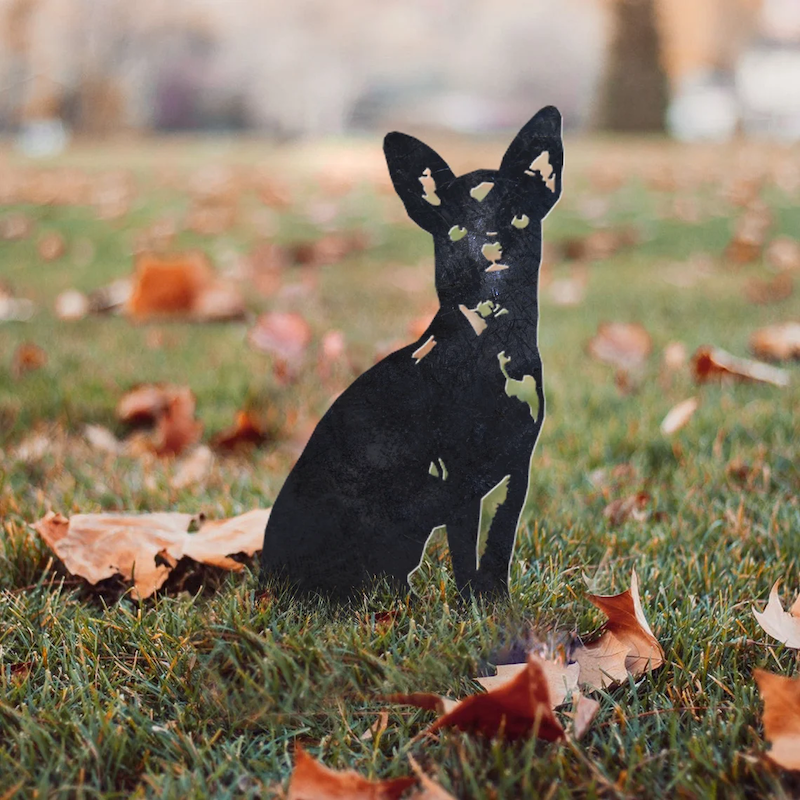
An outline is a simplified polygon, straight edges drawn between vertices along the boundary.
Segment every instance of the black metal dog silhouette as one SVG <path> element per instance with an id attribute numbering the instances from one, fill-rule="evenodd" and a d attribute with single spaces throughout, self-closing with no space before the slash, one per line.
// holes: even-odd
<path id="1" fill-rule="evenodd" d="M 560 197 L 563 159 L 560 113 L 547 106 L 521 129 L 503 157 L 499 170 L 479 170 L 456 178 L 442 158 L 422 141 L 397 132 L 386 135 L 384 149 L 393 184 L 411 218 L 434 237 L 435 281 L 441 307 L 420 340 L 390 355 L 359 377 L 336 401 L 321 420 L 277 497 L 266 529 L 262 557 L 262 579 L 281 579 L 297 592 L 346 599 L 383 576 L 398 590 L 408 590 L 408 575 L 419 565 L 432 529 L 445 524 L 456 584 L 461 593 L 506 594 L 516 532 L 527 491 L 531 456 L 545 415 L 542 368 L 537 342 L 538 314 L 538 277 L 542 244 L 542 220 Z M 493 517 L 483 556 L 478 560 L 478 538 L 483 496 L 507 478 L 507 496 Z"/>

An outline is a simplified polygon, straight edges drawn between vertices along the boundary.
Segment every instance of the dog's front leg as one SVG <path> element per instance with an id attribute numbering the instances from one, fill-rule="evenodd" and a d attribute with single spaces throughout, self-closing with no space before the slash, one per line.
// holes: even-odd
<path id="1" fill-rule="evenodd" d="M 447 537 L 456 586 L 464 599 L 468 599 L 474 587 L 477 571 L 477 542 L 479 531 L 481 499 L 464 502 L 455 510 L 446 523 Z"/>
<path id="2" fill-rule="evenodd" d="M 508 597 L 509 591 L 508 584 L 509 568 L 515 541 L 517 528 L 527 492 L 527 471 L 513 473 L 509 479 L 506 499 L 498 508 L 490 525 L 486 545 L 473 586 L 474 590 L 484 596 Z"/>

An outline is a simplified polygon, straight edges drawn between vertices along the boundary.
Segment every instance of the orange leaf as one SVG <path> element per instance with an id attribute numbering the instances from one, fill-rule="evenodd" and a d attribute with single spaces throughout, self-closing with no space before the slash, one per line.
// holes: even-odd
<path id="1" fill-rule="evenodd" d="M 287 800 L 397 800 L 417 780 L 412 777 L 400 778 L 382 781 L 371 781 L 352 770 L 336 771 L 326 767 L 307 753 L 298 743 L 295 747 L 295 767 L 290 780 Z"/>
<path id="2" fill-rule="evenodd" d="M 188 533 L 188 528 L 196 518 L 192 515 L 174 512 L 142 514 L 78 514 L 69 519 L 51 512 L 33 526 L 64 564 L 71 574 L 83 577 L 92 585 L 119 574 L 125 580 L 133 583 L 135 598 L 144 599 L 161 587 L 180 559 L 186 557 L 198 562 L 234 571 L 242 570 L 242 564 L 229 556 L 241 553 L 251 556 L 261 548 L 269 510 L 257 510 L 226 520 L 204 523 L 197 533 Z"/>
<path id="3" fill-rule="evenodd" d="M 235 285 L 217 279 L 205 254 L 198 251 L 168 255 L 141 253 L 136 260 L 133 288 L 125 304 L 126 312 L 137 321 L 160 316 L 181 316 L 200 321 L 214 321 L 241 317 L 245 310 L 243 299 L 239 290 Z"/>
<path id="4" fill-rule="evenodd" d="M 758 669 L 754 669 L 754 676 L 764 702 L 763 722 L 765 739 L 773 745 L 767 753 L 768 758 L 783 768 L 791 770 L 800 770 L 800 678 L 789 678 Z"/>
<path id="5" fill-rule="evenodd" d="M 194 418 L 195 408 L 195 397 L 189 388 L 159 384 L 144 384 L 129 391 L 120 400 L 117 407 L 117 415 L 120 420 L 132 424 L 155 423 L 155 430 L 146 443 L 147 448 L 159 455 L 177 455 L 199 440 L 202 430 L 202 424 Z"/>
<path id="6" fill-rule="evenodd" d="M 526 667 L 513 678 L 485 693 L 470 695 L 445 710 L 444 699 L 436 695 L 421 693 L 393 696 L 388 699 L 413 705 L 430 710 L 435 710 L 443 714 L 427 730 L 433 732 L 444 727 L 455 727 L 461 730 L 489 737 L 500 736 L 510 740 L 533 736 L 550 741 L 564 739 L 564 731 L 553 712 L 548 682 L 539 658 L 530 654 Z"/>
<path id="7" fill-rule="evenodd" d="M 602 626 L 603 635 L 610 633 L 624 646 L 628 648 L 626 659 L 626 669 L 635 676 L 656 669 L 664 663 L 664 653 L 645 619 L 639 596 L 638 579 L 634 569 L 631 578 L 631 588 L 620 594 L 612 596 L 589 595 L 589 600 L 607 616 L 609 620 Z"/>
<path id="8" fill-rule="evenodd" d="M 259 446 L 266 440 L 267 436 L 266 430 L 260 420 L 250 411 L 243 410 L 236 413 L 234 425 L 230 428 L 218 434 L 212 441 L 212 447 L 218 450 L 230 452 L 236 450 Z"/>
<path id="9" fill-rule="evenodd" d="M 750 382 L 761 382 L 783 387 L 789 385 L 789 374 L 784 370 L 762 363 L 736 357 L 720 348 L 706 345 L 697 349 L 693 355 L 691 364 L 694 379 L 698 384 L 714 380 L 726 380 Z"/>
<path id="10" fill-rule="evenodd" d="M 14 353 L 12 361 L 12 373 L 15 378 L 20 378 L 24 373 L 37 370 L 44 366 L 47 362 L 47 354 L 42 348 L 35 344 L 30 342 L 23 342 L 17 348 Z"/>

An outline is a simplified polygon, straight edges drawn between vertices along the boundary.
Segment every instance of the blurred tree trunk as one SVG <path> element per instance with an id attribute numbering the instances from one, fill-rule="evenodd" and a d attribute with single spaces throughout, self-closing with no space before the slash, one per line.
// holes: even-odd
<path id="1" fill-rule="evenodd" d="M 614 0 L 612 7 L 612 34 L 600 96 L 598 124 L 601 129 L 622 132 L 656 132 L 664 130 L 668 95 L 668 83 L 661 59 L 661 44 L 654 0 Z"/>

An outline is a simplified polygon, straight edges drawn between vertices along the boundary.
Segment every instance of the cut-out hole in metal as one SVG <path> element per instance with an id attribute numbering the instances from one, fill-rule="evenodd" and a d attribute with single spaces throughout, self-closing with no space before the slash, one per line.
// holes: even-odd
<path id="1" fill-rule="evenodd" d="M 422 185 L 423 189 L 423 199 L 432 205 L 437 206 L 441 205 L 441 200 L 436 193 L 436 182 L 432 175 L 430 168 L 426 168 L 419 179 L 419 181 Z"/>
<path id="2" fill-rule="evenodd" d="M 467 229 L 461 226 L 455 225 L 450 228 L 448 235 L 451 241 L 456 242 L 460 240 L 465 237 L 467 233 Z"/>
<path id="3" fill-rule="evenodd" d="M 530 221 L 529 217 L 523 213 L 521 216 L 514 216 L 511 225 L 518 229 L 523 229 L 527 227 Z"/>
<path id="4" fill-rule="evenodd" d="M 494 187 L 494 182 L 484 181 L 479 184 L 470 190 L 470 195 L 479 202 L 483 201 L 485 198 Z"/>
<path id="5" fill-rule="evenodd" d="M 529 168 L 525 171 L 525 175 L 534 176 L 538 171 L 546 186 L 551 192 L 555 192 L 555 172 L 549 160 L 549 151 L 544 151 L 531 162 Z"/>
<path id="6" fill-rule="evenodd" d="M 507 373 L 506 366 L 511 360 L 504 351 L 498 354 L 498 359 L 501 371 L 506 380 L 504 389 L 507 396 L 514 397 L 527 404 L 530 410 L 531 416 L 534 420 L 538 418 L 539 410 L 539 400 L 536 380 L 533 375 L 527 374 L 520 380 L 511 378 Z"/>
<path id="7" fill-rule="evenodd" d="M 423 344 L 412 353 L 412 358 L 415 358 L 415 363 L 419 364 L 421 360 L 431 352 L 437 343 L 433 335 L 431 335 Z"/>
<path id="8" fill-rule="evenodd" d="M 467 308 L 464 304 L 460 304 L 459 309 L 470 324 L 477 335 L 480 336 L 487 327 L 487 324 L 481 315 L 476 310 Z"/>
<path id="9" fill-rule="evenodd" d="M 489 261 L 493 263 L 497 262 L 502 256 L 502 245 L 498 242 L 493 243 L 488 243 L 483 245 L 481 251 L 484 257 Z"/>

